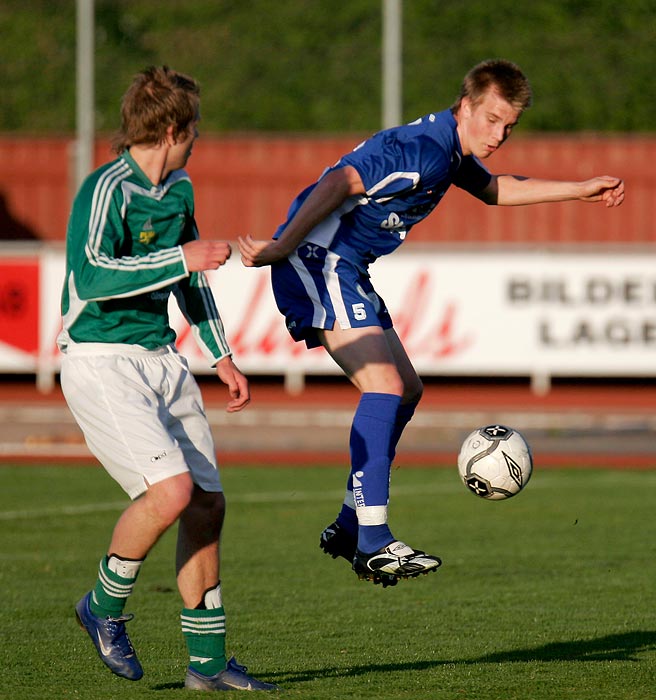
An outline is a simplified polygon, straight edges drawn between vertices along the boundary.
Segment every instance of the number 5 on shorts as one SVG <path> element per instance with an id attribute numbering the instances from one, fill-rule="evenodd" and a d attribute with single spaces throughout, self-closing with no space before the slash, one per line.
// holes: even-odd
<path id="1" fill-rule="evenodd" d="M 355 303 L 351 305 L 354 318 L 359 321 L 367 319 L 367 315 L 364 303 Z"/>

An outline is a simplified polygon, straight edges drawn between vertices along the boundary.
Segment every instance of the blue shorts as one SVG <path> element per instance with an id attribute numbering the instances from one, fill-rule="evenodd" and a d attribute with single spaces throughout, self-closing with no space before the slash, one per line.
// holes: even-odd
<path id="1" fill-rule="evenodd" d="M 368 274 L 343 258 L 322 247 L 308 243 L 301 246 L 286 259 L 272 265 L 271 277 L 274 296 L 279 310 L 285 317 L 288 331 L 295 341 L 305 341 L 308 348 L 320 346 L 317 329 L 332 329 L 336 321 L 342 329 L 377 326 L 386 329 L 392 328 L 393 324 L 384 301 L 373 288 Z"/>

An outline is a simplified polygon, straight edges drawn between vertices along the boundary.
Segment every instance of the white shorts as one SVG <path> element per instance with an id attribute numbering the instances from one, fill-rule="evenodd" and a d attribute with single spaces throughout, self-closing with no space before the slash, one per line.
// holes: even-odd
<path id="1" fill-rule="evenodd" d="M 95 343 L 71 343 L 62 359 L 61 378 L 62 389 L 70 409 L 83 432 L 88 447 L 109 473 L 132 499 L 144 493 L 150 485 L 181 473 L 190 472 L 194 483 L 206 491 L 217 492 L 222 490 L 216 462 L 215 447 L 197 383 L 190 371 L 186 359 L 170 346 L 151 351 L 139 346 Z"/>

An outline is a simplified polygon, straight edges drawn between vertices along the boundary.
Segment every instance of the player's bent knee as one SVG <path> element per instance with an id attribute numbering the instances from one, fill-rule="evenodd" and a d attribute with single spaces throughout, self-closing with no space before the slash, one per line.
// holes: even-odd
<path id="1" fill-rule="evenodd" d="M 410 386 L 406 386 L 402 398 L 402 403 L 409 404 L 417 404 L 421 399 L 423 395 L 424 387 L 422 382 L 419 379 L 418 382 Z"/>
<path id="2" fill-rule="evenodd" d="M 225 498 L 222 492 L 206 492 L 197 487 L 189 505 L 181 515 L 180 520 L 181 528 L 188 533 L 193 532 L 193 539 L 209 543 L 218 541 L 222 529 L 225 513 Z"/>
<path id="3" fill-rule="evenodd" d="M 162 519 L 173 523 L 190 504 L 194 491 L 194 486 L 190 474 L 186 473 L 165 479 L 149 487 L 146 496 L 157 511 Z"/>
<path id="4" fill-rule="evenodd" d="M 196 487 L 188 509 L 201 513 L 212 522 L 221 523 L 225 515 L 226 501 L 223 492 L 208 492 Z"/>

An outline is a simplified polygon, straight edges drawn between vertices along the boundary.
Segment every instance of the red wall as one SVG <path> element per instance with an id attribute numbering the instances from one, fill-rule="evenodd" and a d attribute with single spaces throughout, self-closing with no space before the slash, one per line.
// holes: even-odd
<path id="1" fill-rule="evenodd" d="M 408 242 L 427 242 L 453 245 L 477 243 L 521 245 L 584 244 L 642 245 L 655 242 L 656 202 L 654 195 L 654 165 L 656 161 L 656 137 L 516 136 L 486 163 L 492 171 L 561 179 L 583 179 L 603 173 L 624 177 L 628 194 L 623 207 L 609 211 L 601 205 L 573 202 L 522 207 L 488 207 L 453 187 L 434 214 L 411 232 Z M 268 237 L 283 219 L 293 196 L 360 141 L 360 137 L 310 138 L 283 136 L 240 136 L 216 138 L 201 135 L 188 167 L 195 185 L 198 222 L 203 235 L 233 240 L 240 234 L 251 233 L 256 237 Z M 63 241 L 71 199 L 74 142 L 63 138 L 30 139 L 0 136 L 0 239 L 36 239 Z M 96 164 L 112 158 L 106 141 L 96 143 Z"/>

